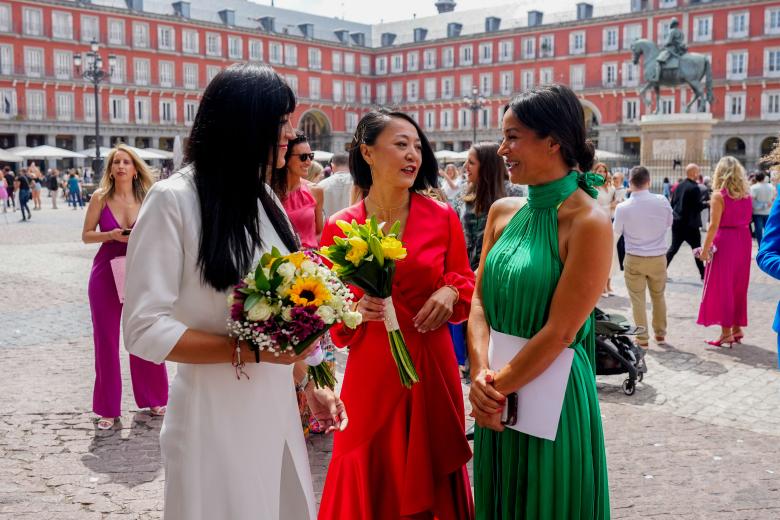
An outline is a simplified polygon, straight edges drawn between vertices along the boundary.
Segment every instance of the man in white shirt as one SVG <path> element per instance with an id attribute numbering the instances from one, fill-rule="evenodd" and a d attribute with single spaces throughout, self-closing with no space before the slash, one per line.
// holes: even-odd
<path id="1" fill-rule="evenodd" d="M 347 153 L 343 152 L 338 152 L 332 156 L 331 161 L 333 172 L 331 176 L 319 182 L 317 185 L 323 189 L 323 210 L 326 221 L 335 213 L 351 205 L 351 197 L 353 189 L 353 183 L 351 175 L 349 171 L 349 157 Z"/>
<path id="2" fill-rule="evenodd" d="M 759 172 L 755 175 L 756 183 L 750 187 L 750 193 L 752 198 L 754 233 L 759 247 L 760 247 L 763 235 L 763 231 L 774 200 L 776 196 L 775 187 L 768 182 L 764 173 Z"/>
<path id="3" fill-rule="evenodd" d="M 646 167 L 638 166 L 632 169 L 629 175 L 631 196 L 616 207 L 613 229 L 616 234 L 624 236 L 626 253 L 624 276 L 631 302 L 635 324 L 645 330 L 637 336 L 638 344 L 647 349 L 649 340 L 646 306 L 646 289 L 649 289 L 652 306 L 652 324 L 656 343 L 664 343 L 667 325 L 665 295 L 667 272 L 666 252 L 668 248 L 666 236 L 673 222 L 673 213 L 669 202 L 664 196 L 650 193 L 650 176 Z"/>

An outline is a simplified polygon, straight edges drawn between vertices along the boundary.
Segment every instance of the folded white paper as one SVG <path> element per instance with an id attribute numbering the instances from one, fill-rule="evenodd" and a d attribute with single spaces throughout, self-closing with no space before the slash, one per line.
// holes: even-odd
<path id="1" fill-rule="evenodd" d="M 118 297 L 120 303 L 124 303 L 125 276 L 126 266 L 126 256 L 119 256 L 110 260 L 110 264 L 112 271 Z"/>
<path id="2" fill-rule="evenodd" d="M 566 347 L 545 371 L 516 392 L 518 396 L 517 424 L 508 427 L 533 436 L 555 441 L 566 389 L 575 351 Z M 490 368 L 498 371 L 513 359 L 524 347 L 528 341 L 527 339 L 502 333 L 491 329 L 488 355 Z"/>

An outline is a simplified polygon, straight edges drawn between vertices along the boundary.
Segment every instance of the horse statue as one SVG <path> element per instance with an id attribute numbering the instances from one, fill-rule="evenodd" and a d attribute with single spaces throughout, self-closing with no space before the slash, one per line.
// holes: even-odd
<path id="1" fill-rule="evenodd" d="M 712 85 L 712 72 L 710 63 L 705 55 L 698 53 L 686 53 L 675 59 L 679 66 L 671 68 L 665 64 L 657 74 L 657 67 L 662 65 L 656 60 L 661 51 L 653 41 L 645 39 L 638 39 L 631 44 L 631 50 L 633 54 L 633 63 L 638 65 L 640 57 L 644 55 L 643 77 L 645 84 L 639 93 L 647 109 L 651 106 L 651 100 L 646 97 L 647 89 L 654 88 L 656 105 L 653 113 L 658 114 L 660 105 L 660 86 L 667 86 L 671 87 L 683 84 L 687 84 L 695 94 L 693 98 L 686 106 L 685 113 L 689 113 L 693 104 L 698 101 L 698 112 L 705 112 L 708 104 L 712 104 L 714 100 Z M 705 82 L 704 92 L 701 87 L 702 78 Z"/>

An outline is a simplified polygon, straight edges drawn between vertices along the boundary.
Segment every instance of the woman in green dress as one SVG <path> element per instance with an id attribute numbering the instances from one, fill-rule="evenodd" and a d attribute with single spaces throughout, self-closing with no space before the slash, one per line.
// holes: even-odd
<path id="1" fill-rule="evenodd" d="M 490 209 L 484 237 L 481 266 L 469 319 L 469 335 L 472 383 L 469 397 L 477 424 L 474 447 L 475 506 L 478 520 L 528 519 L 609 519 L 609 506 L 607 472 L 602 426 L 595 381 L 593 311 L 608 276 L 611 264 L 612 234 L 609 219 L 596 203 L 598 176 L 586 173 L 593 165 L 594 147 L 586 138 L 582 106 L 574 93 L 565 86 L 551 85 L 524 92 L 512 101 L 503 118 L 503 141 L 498 153 L 505 158 L 513 183 L 530 185 L 528 199 L 507 198 L 497 201 Z M 503 427 L 500 414 L 508 396 L 541 375 L 566 347 L 575 351 L 554 442 Z M 490 329 L 529 340 L 523 349 L 504 367 L 493 372 L 488 363 Z"/>

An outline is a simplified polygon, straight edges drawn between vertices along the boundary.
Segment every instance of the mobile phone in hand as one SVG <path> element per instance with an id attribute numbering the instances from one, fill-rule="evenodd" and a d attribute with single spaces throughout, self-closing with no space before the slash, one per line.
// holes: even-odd
<path id="1" fill-rule="evenodd" d="M 508 426 L 512 426 L 516 424 L 518 412 L 518 396 L 515 391 L 507 396 L 507 400 L 501 415 L 501 423 Z"/>
<path id="2" fill-rule="evenodd" d="M 129 236 L 131 233 L 131 229 L 123 229 L 121 233 L 121 235 L 125 236 Z"/>

